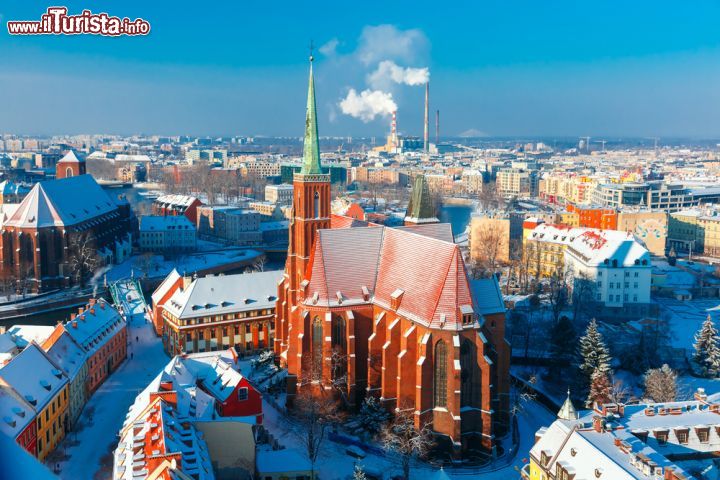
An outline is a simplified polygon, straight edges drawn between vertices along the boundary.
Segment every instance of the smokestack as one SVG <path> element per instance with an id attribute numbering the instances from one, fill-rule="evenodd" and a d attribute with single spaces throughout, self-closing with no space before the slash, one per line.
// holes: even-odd
<path id="1" fill-rule="evenodd" d="M 435 137 L 435 142 L 437 146 L 439 143 L 439 125 L 440 117 L 439 110 L 436 110 L 436 119 L 435 124 L 436 122 Z"/>
<path id="2" fill-rule="evenodd" d="M 424 151 L 427 153 L 429 149 L 429 143 L 428 145 L 429 137 L 429 82 L 426 83 L 425 96 L 424 121 Z"/>
<path id="3" fill-rule="evenodd" d="M 392 145 L 394 148 L 398 148 L 397 133 L 396 113 L 395 109 L 392 113 L 391 128 L 391 139 Z"/>

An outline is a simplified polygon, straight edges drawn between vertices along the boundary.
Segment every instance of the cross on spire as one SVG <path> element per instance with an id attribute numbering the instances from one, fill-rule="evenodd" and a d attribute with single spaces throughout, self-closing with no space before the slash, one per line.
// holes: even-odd
<path id="1" fill-rule="evenodd" d="M 313 54 L 314 50 L 314 43 L 312 39 L 311 38 L 309 45 L 309 53 L 310 51 L 309 60 L 311 62 L 313 62 L 314 58 Z"/>

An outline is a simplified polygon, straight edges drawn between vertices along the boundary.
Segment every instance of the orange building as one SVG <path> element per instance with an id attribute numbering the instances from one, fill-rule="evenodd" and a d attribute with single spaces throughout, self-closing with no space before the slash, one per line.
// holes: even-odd
<path id="1" fill-rule="evenodd" d="M 579 214 L 579 226 L 591 228 L 602 229 L 616 230 L 618 223 L 618 213 L 615 209 L 609 208 L 576 206 L 572 204 L 567 204 L 566 209 L 570 212 Z"/>
<path id="2" fill-rule="evenodd" d="M 88 394 L 94 392 L 104 381 L 127 357 L 127 325 L 120 313 L 103 299 L 91 299 L 90 303 L 84 309 L 80 307 L 78 315 L 73 314 L 70 321 L 65 324 L 65 328 L 75 342 L 82 346 L 87 353 L 88 363 L 87 386 Z"/>
<path id="3" fill-rule="evenodd" d="M 175 268 L 170 273 L 160 284 L 153 293 L 151 297 L 152 303 L 151 314 L 151 318 L 155 332 L 160 337 L 163 331 L 163 312 L 165 303 L 170 299 L 177 289 L 183 287 L 185 283 L 184 279 Z"/>
<path id="4" fill-rule="evenodd" d="M 417 427 L 428 424 L 456 455 L 468 448 L 494 448 L 495 435 L 507 427 L 509 350 L 504 334 L 505 311 L 496 278 L 470 283 L 459 247 L 453 243 L 450 225 L 429 222 L 427 218 L 414 218 L 409 226 L 393 229 L 330 214 L 330 177 L 321 173 L 312 71 L 311 67 L 302 171 L 294 176 L 294 216 L 290 225 L 290 241 L 285 273 L 277 291 L 275 351 L 281 364 L 288 369 L 287 385 L 289 406 L 300 389 L 309 389 L 317 394 L 330 391 L 350 407 L 357 406 L 367 394 L 376 396 L 387 409 L 412 409 Z M 427 200 L 413 199 L 413 205 L 426 205 Z"/>

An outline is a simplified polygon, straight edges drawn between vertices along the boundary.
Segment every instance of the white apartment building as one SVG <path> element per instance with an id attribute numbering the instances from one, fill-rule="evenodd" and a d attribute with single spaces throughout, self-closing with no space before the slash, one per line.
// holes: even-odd
<path id="1" fill-rule="evenodd" d="M 173 253 L 194 251 L 197 246 L 197 242 L 196 227 L 184 216 L 145 216 L 140 218 L 139 239 L 140 250 L 144 252 Z"/>
<path id="2" fill-rule="evenodd" d="M 614 230 L 582 229 L 583 232 L 569 239 L 565 253 L 565 269 L 572 271 L 575 292 L 580 288 L 579 282 L 589 282 L 594 299 L 606 307 L 624 308 L 633 305 L 646 305 L 650 303 L 651 278 L 651 262 L 650 253 L 633 234 Z"/>
<path id="3" fill-rule="evenodd" d="M 265 188 L 265 201 L 275 204 L 286 205 L 292 204 L 293 196 L 293 185 L 287 184 L 282 184 L 278 185 L 267 185 Z"/>
<path id="4" fill-rule="evenodd" d="M 496 180 L 497 189 L 504 197 L 529 197 L 536 196 L 538 192 L 538 186 L 539 180 L 537 171 L 512 168 L 503 168 L 497 173 Z"/>

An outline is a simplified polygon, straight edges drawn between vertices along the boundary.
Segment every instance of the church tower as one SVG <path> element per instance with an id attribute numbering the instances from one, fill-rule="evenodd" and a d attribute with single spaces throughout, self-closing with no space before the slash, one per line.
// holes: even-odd
<path id="1" fill-rule="evenodd" d="M 276 314 L 275 352 L 279 357 L 280 364 L 288 367 L 288 393 L 292 396 L 298 373 L 302 370 L 302 352 L 306 350 L 309 336 L 303 333 L 309 331 L 310 327 L 308 319 L 300 316 L 295 306 L 300 303 L 299 294 L 318 229 L 330 229 L 331 204 L 330 175 L 322 172 L 321 166 L 313 72 L 312 67 L 313 58 L 311 55 L 302 164 L 300 172 L 294 174 L 293 210 L 289 228 L 289 245 L 284 280 L 279 286 Z"/>
<path id="2" fill-rule="evenodd" d="M 85 161 L 82 157 L 78 157 L 72 149 L 56 164 L 56 178 L 59 179 L 68 178 L 86 174 L 86 165 Z"/>

